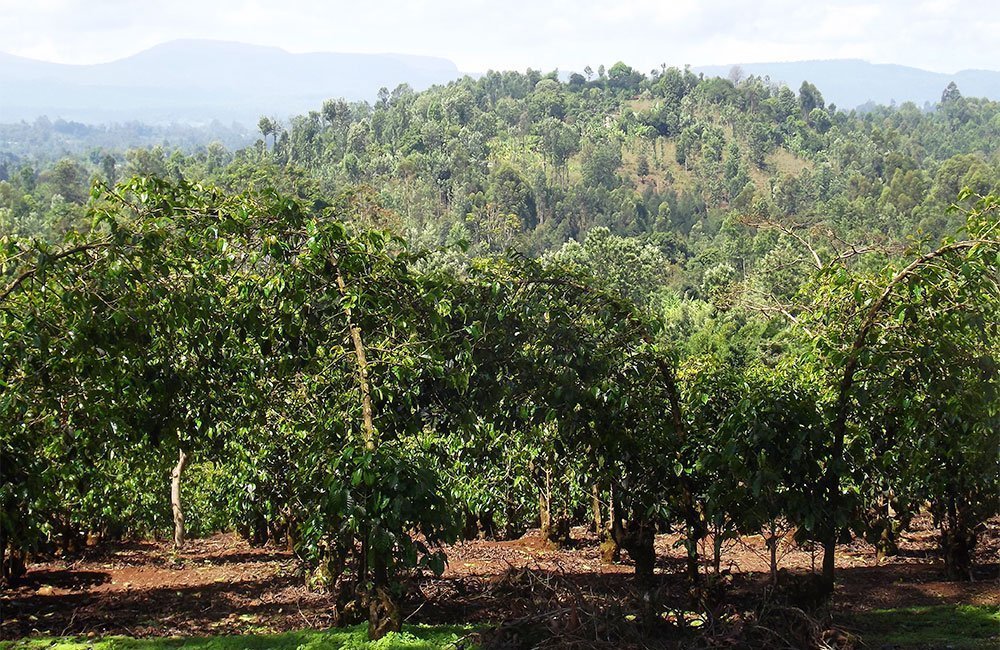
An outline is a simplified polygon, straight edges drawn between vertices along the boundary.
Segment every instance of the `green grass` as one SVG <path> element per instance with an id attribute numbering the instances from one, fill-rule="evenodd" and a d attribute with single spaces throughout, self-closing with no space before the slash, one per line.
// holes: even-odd
<path id="1" fill-rule="evenodd" d="M 942 648 L 969 649 L 1000 648 L 1000 606 L 943 605 L 939 606 L 915 607 L 871 611 L 855 615 L 850 622 L 859 630 L 867 647 L 872 648 L 884 647 L 913 649 Z"/>
<path id="2" fill-rule="evenodd" d="M 456 648 L 459 640 L 475 629 L 470 626 L 405 626 L 401 633 L 392 633 L 374 643 L 368 640 L 366 623 L 352 627 L 322 631 L 303 631 L 269 635 L 241 635 L 183 638 L 178 637 L 137 639 L 125 637 L 110 637 L 99 639 L 38 637 L 11 642 L 0 642 L 0 650 L 164 650 L 177 648 L 211 650 L 432 650 L 444 648 Z"/>

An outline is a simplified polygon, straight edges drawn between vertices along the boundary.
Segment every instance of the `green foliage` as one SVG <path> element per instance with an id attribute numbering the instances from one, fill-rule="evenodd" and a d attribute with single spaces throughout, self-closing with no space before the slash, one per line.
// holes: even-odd
<path id="1" fill-rule="evenodd" d="M 685 370 L 693 375 L 689 384 L 693 430 L 700 433 L 695 442 L 699 478 L 703 479 L 708 518 L 720 524 L 729 523 L 734 531 L 747 535 L 764 533 L 766 538 L 789 524 L 797 529 L 806 536 L 823 516 L 824 496 L 819 488 L 828 442 L 821 411 L 822 399 L 816 379 L 793 367 L 770 368 L 753 365 L 746 368 L 721 367 L 711 368 L 700 365 Z"/>
<path id="2" fill-rule="evenodd" d="M 825 374 L 832 397 L 827 415 L 833 435 L 824 482 L 829 492 L 824 532 L 830 556 L 834 531 L 860 523 L 860 511 L 870 504 L 886 512 L 888 500 L 910 512 L 927 499 L 943 524 L 942 544 L 949 572 L 967 576 L 977 525 L 996 512 L 996 480 L 998 432 L 997 311 L 1000 306 L 1000 279 L 997 198 L 984 196 L 966 211 L 966 240 L 947 239 L 936 249 L 919 248 L 907 263 L 891 262 L 877 272 L 851 270 L 840 258 L 823 269 L 811 288 L 815 300 L 803 328 L 814 344 L 807 357 Z"/>
<path id="3" fill-rule="evenodd" d="M 888 645 L 910 649 L 946 647 L 960 649 L 985 649 L 995 646 L 1000 628 L 1000 608 L 993 606 L 952 605 L 926 606 L 871 611 L 853 617 L 851 623 L 860 630 L 866 645 Z"/>
<path id="4" fill-rule="evenodd" d="M 438 626 L 406 625 L 401 632 L 390 634 L 376 641 L 369 641 L 364 626 L 354 626 L 338 630 L 289 632 L 280 634 L 250 634 L 212 637 L 135 639 L 124 637 L 109 637 L 101 639 L 47 638 L 34 638 L 11 642 L 0 642 L 0 648 L 7 650 L 32 650 L 43 648 L 66 650 L 158 650 L 172 648 L 200 648 L 206 650 L 306 649 L 315 650 L 435 650 L 455 647 L 459 640 L 474 630 L 464 626 Z"/>
<path id="5" fill-rule="evenodd" d="M 601 532 L 629 552 L 641 577 L 652 577 L 656 528 L 682 527 L 690 577 L 698 583 L 700 539 L 763 532 L 770 541 L 793 526 L 799 539 L 825 542 L 831 575 L 834 541 L 845 528 L 880 539 L 927 501 L 941 526 L 945 556 L 956 577 L 967 573 L 979 523 L 996 513 L 1000 296 L 995 160 L 989 157 L 996 105 L 952 96 L 934 115 L 903 107 L 863 115 L 828 112 L 816 87 L 771 89 L 759 81 L 703 80 L 673 69 L 645 78 L 621 63 L 595 77 L 561 84 L 555 75 L 492 73 L 421 93 L 385 90 L 376 106 L 331 103 L 284 126 L 264 117 L 257 148 L 190 158 L 160 150 L 135 151 L 125 166 L 174 178 L 140 177 L 84 195 L 78 190 L 99 163 L 106 177 L 120 172 L 111 164 L 65 160 L 42 170 L 21 165 L 0 182 L 0 462 L 0 546 L 4 552 L 68 550 L 88 533 L 114 537 L 163 533 L 168 509 L 162 483 L 179 452 L 193 456 L 186 493 L 191 526 L 201 532 L 232 526 L 256 544 L 284 539 L 295 549 L 312 581 L 331 590 L 342 623 L 367 610 L 375 637 L 399 627 L 398 596 L 406 577 L 444 568 L 440 546 L 472 520 L 483 535 L 515 534 L 539 518 L 577 519 L 592 495 L 612 509 Z M 224 188 L 186 181 L 192 175 L 218 178 Z M 962 212 L 945 210 L 963 185 Z M 936 240 L 962 222 L 961 239 Z"/>

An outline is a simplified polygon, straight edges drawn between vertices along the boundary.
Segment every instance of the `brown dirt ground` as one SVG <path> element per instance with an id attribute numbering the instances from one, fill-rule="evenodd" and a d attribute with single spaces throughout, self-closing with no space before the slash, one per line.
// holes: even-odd
<path id="1" fill-rule="evenodd" d="M 333 616 L 328 596 L 307 589 L 294 557 L 283 549 L 250 547 L 233 534 L 221 534 L 191 542 L 177 554 L 165 542 L 111 543 L 74 558 L 57 558 L 34 564 L 17 587 L 0 592 L 0 640 L 35 635 L 105 635 L 154 636 L 262 632 L 329 627 Z M 557 550 L 544 545 L 535 530 L 515 541 L 474 540 L 448 547 L 449 566 L 442 577 L 420 579 L 404 604 L 408 623 L 497 622 L 526 616 L 547 600 L 559 603 L 561 590 L 599 607 L 618 607 L 635 600 L 629 561 L 602 566 L 594 534 L 576 527 L 573 548 Z M 980 541 L 975 582 L 947 582 L 935 548 L 935 533 L 923 518 L 902 539 L 900 555 L 878 563 L 872 547 L 859 541 L 838 548 L 838 586 L 831 606 L 835 616 L 870 609 L 916 605 L 1000 603 L 1000 522 L 994 521 Z M 750 537 L 726 545 L 722 562 L 732 594 L 758 595 L 767 583 L 767 559 L 762 538 Z M 675 546 L 677 535 L 657 536 L 659 591 L 664 601 L 684 608 L 683 549 Z M 819 555 L 790 545 L 782 547 L 781 567 L 803 574 L 820 561 Z"/>

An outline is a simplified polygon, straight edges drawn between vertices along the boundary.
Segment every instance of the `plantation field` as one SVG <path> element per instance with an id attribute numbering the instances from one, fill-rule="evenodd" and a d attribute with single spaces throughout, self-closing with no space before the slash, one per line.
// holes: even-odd
<path id="1" fill-rule="evenodd" d="M 416 580 L 404 600 L 405 631 L 380 641 L 378 647 L 426 648 L 460 644 L 532 645 L 540 639 L 557 643 L 599 639 L 611 630 L 627 639 L 630 625 L 637 644 L 648 645 L 653 638 L 667 647 L 695 639 L 723 643 L 739 624 L 765 624 L 760 602 L 769 603 L 785 620 L 804 609 L 803 622 L 820 626 L 839 647 L 858 647 L 867 639 L 866 647 L 990 647 L 1000 637 L 998 564 L 1000 522 L 992 520 L 981 541 L 974 582 L 946 581 L 929 520 L 921 519 L 902 537 L 899 555 L 878 562 L 873 547 L 857 540 L 838 549 L 839 582 L 831 603 L 812 610 L 804 577 L 820 554 L 788 545 L 781 551 L 781 586 L 769 597 L 760 598 L 768 583 L 766 548 L 758 537 L 729 542 L 723 550 L 714 630 L 699 629 L 706 623 L 689 615 L 685 631 L 675 623 L 688 604 L 683 572 L 684 550 L 675 546 L 677 535 L 657 535 L 657 585 L 661 594 L 663 626 L 655 630 L 639 629 L 640 602 L 635 591 L 630 562 L 602 565 L 595 535 L 582 527 L 573 529 L 573 546 L 557 550 L 544 543 L 535 530 L 513 541 L 471 540 L 447 548 L 449 565 L 442 577 Z M 362 647 L 365 626 L 319 633 L 333 624 L 333 613 L 328 595 L 307 589 L 291 552 L 277 548 L 252 548 L 233 534 L 221 534 L 193 541 L 178 554 L 166 543 L 146 542 L 102 546 L 75 557 L 36 563 L 17 587 L 2 594 L 2 637 L 16 648 L 51 647 L 47 637 L 76 637 L 80 643 L 66 648 L 245 647 Z M 168 637 L 161 646 L 155 641 L 98 640 L 119 635 L 146 639 Z M 781 634 L 795 633 L 793 621 Z"/>
<path id="2" fill-rule="evenodd" d="M 39 158 L 0 155 L 0 640 L 21 647 L 373 647 L 507 647 L 859 648 L 997 645 L 1000 440 L 1000 102 L 964 96 L 951 82 L 936 105 L 836 110 L 809 81 L 796 90 L 758 77 L 709 78 L 665 65 L 648 76 L 620 61 L 594 75 L 497 71 L 419 92 L 405 85 L 379 93 L 377 104 L 332 99 L 289 121 L 261 117 L 258 142 L 241 150 L 99 149 L 65 159 L 48 143 Z M 43 144 L 56 127 L 43 121 L 14 131 Z"/>

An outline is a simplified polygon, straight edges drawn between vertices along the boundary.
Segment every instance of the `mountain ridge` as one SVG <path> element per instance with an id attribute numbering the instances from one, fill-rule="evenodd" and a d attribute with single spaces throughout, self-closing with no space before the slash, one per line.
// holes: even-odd
<path id="1" fill-rule="evenodd" d="M 317 109 L 324 99 L 338 96 L 350 100 L 372 100 L 381 86 L 392 88 L 404 82 L 419 90 L 463 76 L 454 63 L 444 58 L 399 54 L 366 54 L 323 52 L 294 54 L 280 48 L 227 41 L 181 40 L 164 43 L 112 62 L 92 64 L 66 64 L 46 62 L 0 53 L 0 82 L 7 92 L 0 94 L 0 122 L 33 119 L 39 115 L 88 122 L 136 119 L 151 122 L 207 122 L 214 119 L 254 124 L 260 115 L 275 115 L 282 118 Z"/>
<path id="2" fill-rule="evenodd" d="M 396 53 L 290 52 L 280 47 L 210 39 L 173 39 L 110 62 L 88 64 L 56 63 L 0 52 L 0 123 L 34 119 L 40 116 L 93 123 L 139 120 L 155 124 L 180 123 L 205 124 L 214 120 L 254 125 L 262 114 L 284 118 L 318 109 L 327 98 L 373 101 L 380 87 L 393 88 L 405 82 L 417 90 L 459 79 L 465 74 L 448 58 Z M 690 68 L 696 73 L 727 78 L 736 65 L 746 74 L 764 77 L 797 90 L 804 80 L 818 87 L 827 102 L 846 110 L 866 105 L 910 102 L 934 105 L 949 82 L 954 81 L 964 95 L 1000 99 L 1000 70 L 967 69 L 952 73 L 934 72 L 900 64 L 872 63 L 857 58 L 697 66 Z"/>
<path id="3" fill-rule="evenodd" d="M 852 109 L 869 103 L 882 104 L 913 102 L 919 105 L 938 102 L 944 89 L 953 81 L 964 95 L 1000 100 L 1000 71 L 979 69 L 965 69 L 952 73 L 935 72 L 901 64 L 889 63 L 871 63 L 861 59 L 829 59 L 783 62 L 744 63 L 692 67 L 692 71 L 709 76 L 727 77 L 736 65 L 747 75 L 766 76 L 776 83 L 784 83 L 796 91 L 803 81 L 809 81 L 821 91 L 828 103 L 835 103 L 839 108 Z"/>

